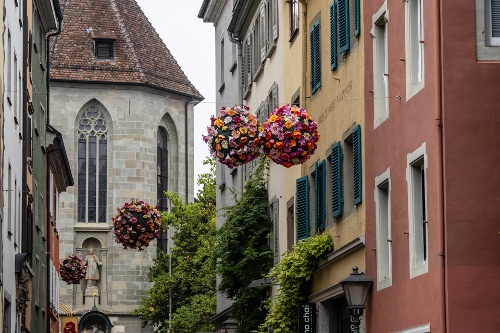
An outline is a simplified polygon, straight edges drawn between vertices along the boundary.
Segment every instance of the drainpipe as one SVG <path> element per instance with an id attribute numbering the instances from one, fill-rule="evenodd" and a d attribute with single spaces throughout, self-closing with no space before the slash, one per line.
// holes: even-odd
<path id="1" fill-rule="evenodd" d="M 60 34 L 62 31 L 62 13 L 58 1 L 54 1 L 54 8 L 58 23 L 55 31 L 47 34 L 46 39 L 46 68 L 47 66 L 46 81 L 46 129 L 51 128 L 50 123 L 50 46 L 50 38 Z M 52 252 L 50 248 L 51 240 L 50 217 L 50 198 L 46 197 L 46 217 L 47 243 L 49 248 L 47 250 L 47 258 L 46 262 L 48 267 L 50 263 L 50 257 Z M 48 191 L 50 184 L 50 174 L 49 155 L 55 151 L 59 150 L 61 148 L 59 147 L 53 150 L 48 150 L 46 153 L 46 188 Z M 50 310 L 50 297 L 47 297 L 46 302 L 46 315 L 47 319 L 46 326 L 46 332 L 50 332 L 51 321 Z M 50 288 L 50 268 L 46 270 L 46 291 L 49 292 Z"/>
<path id="2" fill-rule="evenodd" d="M 447 298 L 446 261 L 445 255 L 446 245 L 446 231 L 444 205 L 444 171 L 443 132 L 443 122 L 442 118 L 443 106 L 442 95 L 443 97 L 442 86 L 442 60 L 441 27 L 441 0 L 434 1 L 434 58 L 436 62 L 436 66 L 437 70 L 434 71 L 435 93 L 435 114 L 436 136 L 437 160 L 436 170 L 437 180 L 437 215 L 438 237 L 438 252 L 440 272 L 442 281 L 440 285 L 440 299 L 442 315 L 439 332 L 447 333 L 447 306 L 446 302 Z"/>
<path id="3" fill-rule="evenodd" d="M 238 48 L 238 63 L 239 67 L 243 66 L 242 65 L 242 43 L 239 37 L 235 37 L 232 32 L 228 32 L 228 37 L 230 41 L 231 42 L 237 44 Z M 238 71 L 238 80 L 239 84 L 238 97 L 238 101 L 239 105 L 243 106 L 243 87 L 242 72 L 242 68 L 239 68 Z"/>
<path id="4" fill-rule="evenodd" d="M 306 108 L 306 97 L 307 75 L 307 33 L 307 0 L 299 0 L 300 5 L 301 4 L 303 16 L 301 22 L 301 29 L 300 33 L 301 35 L 302 51 L 303 49 L 302 58 L 302 79 L 300 91 L 300 99 L 301 107 Z"/>
<path id="5" fill-rule="evenodd" d="M 230 41 L 230 42 L 235 43 L 237 44 L 238 50 L 238 64 L 240 68 L 238 68 L 238 102 L 241 107 L 243 107 L 243 88 L 244 90 L 243 81 L 243 70 L 242 66 L 243 62 L 242 55 L 242 42 L 239 37 L 235 37 L 232 32 L 228 31 L 228 37 Z M 243 167 L 238 167 L 239 173 L 240 183 L 243 188 L 244 176 Z"/>
<path id="6" fill-rule="evenodd" d="M 188 202 L 189 196 L 188 185 L 189 187 L 188 166 L 189 159 L 188 156 L 188 106 L 190 102 L 191 101 L 186 101 L 185 104 L 185 111 L 184 109 L 185 115 L 185 166 L 185 199 L 186 205 Z"/>
<path id="7" fill-rule="evenodd" d="M 50 53 L 49 49 L 50 43 L 50 38 L 61 34 L 62 30 L 62 19 L 63 19 L 61 10 L 57 1 L 54 2 L 58 24 L 57 29 L 46 36 L 46 62 L 47 66 L 46 85 L 46 106 L 47 104 L 46 111 L 46 125 L 50 124 Z"/>

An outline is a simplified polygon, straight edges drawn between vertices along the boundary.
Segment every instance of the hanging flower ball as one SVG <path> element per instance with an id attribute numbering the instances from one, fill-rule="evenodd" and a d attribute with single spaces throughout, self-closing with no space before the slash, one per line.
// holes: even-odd
<path id="1" fill-rule="evenodd" d="M 286 104 L 279 108 L 275 108 L 263 125 L 264 129 L 260 134 L 263 152 L 276 163 L 288 168 L 295 165 L 302 164 L 312 156 L 317 148 L 317 144 L 320 136 L 317 130 L 317 123 L 311 119 L 309 115 L 305 109 Z"/>
<path id="2" fill-rule="evenodd" d="M 114 229 L 115 238 L 115 242 L 120 243 L 126 249 L 131 248 L 141 251 L 148 246 L 150 242 L 159 236 L 161 227 L 161 215 L 156 208 L 143 201 L 132 198 L 132 199 L 121 207 L 117 209 L 118 213 L 113 219 L 113 224 L 110 228 Z"/>
<path id="3" fill-rule="evenodd" d="M 78 256 L 74 255 L 70 255 L 70 256 L 64 259 L 60 265 L 59 270 L 60 275 L 62 280 L 69 284 L 80 284 L 80 281 L 85 278 L 87 270 L 87 266 L 83 259 Z"/>
<path id="4" fill-rule="evenodd" d="M 248 106 L 238 107 L 222 107 L 218 118 L 211 116 L 211 125 L 207 128 L 208 134 L 203 136 L 203 140 L 209 145 L 211 156 L 215 157 L 219 162 L 226 165 L 230 168 L 237 167 L 253 160 L 259 156 L 261 152 L 259 133 L 262 129 L 256 116 L 250 112 Z"/>

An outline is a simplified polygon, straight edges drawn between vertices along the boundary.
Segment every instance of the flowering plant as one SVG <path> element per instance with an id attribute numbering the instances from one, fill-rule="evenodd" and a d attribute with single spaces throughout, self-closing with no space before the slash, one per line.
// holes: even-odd
<path id="1" fill-rule="evenodd" d="M 218 118 L 211 116 L 211 126 L 207 127 L 208 135 L 203 136 L 203 140 L 209 145 L 211 156 L 215 157 L 221 163 L 226 165 L 230 168 L 241 165 L 251 161 L 260 155 L 261 151 L 259 134 L 262 129 L 256 116 L 249 112 L 248 106 L 238 107 L 222 107 Z"/>
<path id="2" fill-rule="evenodd" d="M 141 251 L 148 246 L 150 242 L 159 236 L 161 225 L 161 215 L 156 208 L 143 201 L 132 198 L 132 199 L 121 207 L 117 209 L 118 213 L 113 219 L 113 224 L 110 228 L 114 228 L 115 241 L 123 245 L 124 249 L 138 249 Z"/>
<path id="3" fill-rule="evenodd" d="M 83 259 L 78 256 L 74 255 L 70 255 L 70 256 L 64 259 L 59 268 L 59 272 L 62 280 L 69 284 L 80 284 L 80 280 L 85 278 L 87 270 L 87 266 Z"/>
<path id="4" fill-rule="evenodd" d="M 311 119 L 309 115 L 305 109 L 286 104 L 279 108 L 275 108 L 264 124 L 264 129 L 260 134 L 263 144 L 263 152 L 276 163 L 288 168 L 294 165 L 302 164 L 314 154 L 320 136 L 317 130 L 317 123 Z"/>

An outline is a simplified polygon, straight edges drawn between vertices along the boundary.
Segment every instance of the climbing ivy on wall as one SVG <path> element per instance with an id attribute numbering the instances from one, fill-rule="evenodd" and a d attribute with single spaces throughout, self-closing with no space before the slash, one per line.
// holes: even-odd
<path id="1" fill-rule="evenodd" d="M 300 241 L 289 251 L 283 256 L 281 260 L 269 273 L 269 277 L 273 279 L 274 283 L 279 285 L 279 290 L 276 296 L 269 299 L 266 305 L 268 312 L 264 323 L 260 326 L 259 331 L 262 333 L 268 333 L 271 327 L 273 333 L 282 333 L 297 332 L 298 328 L 298 318 L 297 314 L 299 302 L 306 300 L 307 292 L 307 286 L 312 277 L 320 259 L 333 250 L 333 244 L 330 234 L 324 233 Z"/>
<path id="2" fill-rule="evenodd" d="M 268 243 L 272 225 L 269 214 L 267 183 L 267 162 L 261 158 L 258 167 L 240 195 L 235 194 L 235 204 L 226 208 L 223 213 L 225 221 L 222 227 L 218 230 L 216 251 L 218 259 L 217 266 L 217 272 L 220 278 L 219 290 L 234 302 L 231 308 L 231 317 L 238 321 L 238 332 L 255 332 L 264 321 L 266 314 L 264 304 L 269 295 L 270 287 L 249 288 L 252 281 L 263 278 L 269 271 L 273 263 L 272 254 Z"/>

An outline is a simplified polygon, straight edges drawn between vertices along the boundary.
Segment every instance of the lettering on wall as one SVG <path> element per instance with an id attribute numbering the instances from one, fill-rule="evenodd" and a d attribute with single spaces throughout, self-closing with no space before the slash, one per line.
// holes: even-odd
<path id="1" fill-rule="evenodd" d="M 347 85 L 344 88 L 335 98 L 332 102 L 321 114 L 318 120 L 318 123 L 322 123 L 335 109 L 338 103 L 342 101 L 346 96 L 346 95 L 350 93 L 352 89 L 352 81 L 349 81 Z"/>
<path id="2" fill-rule="evenodd" d="M 316 333 L 316 303 L 299 303 L 298 309 L 299 323 L 299 328 L 298 333 Z"/>

